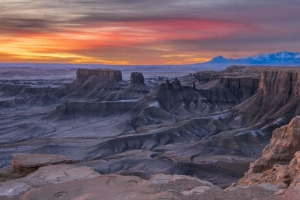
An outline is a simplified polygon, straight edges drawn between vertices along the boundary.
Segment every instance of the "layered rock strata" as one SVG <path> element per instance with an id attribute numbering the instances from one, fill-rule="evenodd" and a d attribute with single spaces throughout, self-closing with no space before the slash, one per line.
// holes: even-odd
<path id="1" fill-rule="evenodd" d="M 290 94 L 296 96 L 300 96 L 300 72 L 290 69 L 292 70 L 267 70 L 262 73 L 261 80 L 259 84 L 259 89 L 262 93 L 271 94 Z"/>
<path id="2" fill-rule="evenodd" d="M 263 150 L 262 157 L 250 164 L 250 168 L 243 178 L 238 181 L 236 185 L 240 186 L 259 185 L 257 184 L 267 183 L 271 184 L 279 189 L 276 193 L 278 196 L 282 196 L 286 199 L 300 199 L 300 194 L 299 190 L 300 186 L 300 116 L 296 117 L 287 125 L 277 129 L 273 133 L 271 143 Z"/>
<path id="3" fill-rule="evenodd" d="M 300 116 L 297 116 L 287 125 L 277 129 L 273 131 L 272 138 L 269 145 L 265 147 L 262 153 L 262 157 L 250 165 L 249 173 L 259 173 L 264 171 L 273 167 L 275 163 L 281 163 L 286 164 L 290 162 L 294 158 L 294 154 L 298 151 L 300 151 Z"/>

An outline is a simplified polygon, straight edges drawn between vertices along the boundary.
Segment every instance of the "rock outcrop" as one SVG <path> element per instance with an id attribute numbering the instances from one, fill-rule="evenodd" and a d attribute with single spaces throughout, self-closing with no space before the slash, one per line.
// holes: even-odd
<path id="1" fill-rule="evenodd" d="M 25 177 L 14 180 L 11 180 L 6 182 L 0 183 L 0 200 L 2 196 L 13 197 L 18 195 L 29 190 L 46 185 L 56 184 L 70 181 L 95 178 L 100 176 L 100 174 L 92 170 L 88 167 L 83 166 L 65 165 L 57 165 L 45 166 L 40 168 L 36 171 L 30 174 Z M 37 198 L 40 199 L 46 199 L 44 198 Z"/>
<path id="2" fill-rule="evenodd" d="M 249 173 L 259 173 L 264 171 L 273 167 L 275 163 L 287 164 L 294 158 L 294 154 L 298 151 L 300 151 L 300 116 L 293 119 L 288 125 L 284 126 L 273 131 L 272 138 L 270 144 L 263 149 L 262 157 L 250 165 Z"/>
<path id="3" fill-rule="evenodd" d="M 72 159 L 66 157 L 61 155 L 41 154 L 32 154 L 20 153 L 18 154 L 13 154 L 12 167 L 13 173 L 18 173 L 20 177 L 21 177 L 25 176 L 43 166 L 53 165 L 60 164 L 72 164 Z"/>
<path id="4" fill-rule="evenodd" d="M 78 69 L 76 73 L 77 75 L 77 79 L 86 79 L 93 75 L 95 75 L 102 79 L 109 79 L 117 81 L 121 81 L 122 79 L 122 74 L 120 70 L 106 69 Z"/>
<path id="5" fill-rule="evenodd" d="M 168 90 L 178 91 L 182 90 L 181 84 L 177 77 L 175 77 L 175 78 L 170 84 L 170 81 L 169 80 L 165 80 L 165 83 L 161 83 L 160 88 Z"/>
<path id="6" fill-rule="evenodd" d="M 131 75 L 130 80 L 130 84 L 144 84 L 144 77 L 142 73 L 136 72 L 132 72 Z"/>
<path id="7" fill-rule="evenodd" d="M 21 200 L 40 199 L 48 200 L 57 199 L 96 199 L 103 200 L 112 199 L 135 200 L 145 199 L 149 200 L 166 199 L 179 199 L 183 200 L 198 199 L 219 199 L 226 200 L 237 199 L 254 200 L 252 199 L 278 200 L 283 199 L 272 195 L 274 191 L 266 185 L 244 188 L 236 188 L 232 190 L 225 191 L 220 188 L 213 185 L 209 182 L 200 180 L 196 178 L 177 175 L 171 175 L 157 174 L 149 180 L 145 180 L 135 176 L 123 176 L 111 174 L 112 175 L 105 175 L 94 178 L 80 180 L 76 180 L 62 183 L 48 185 L 29 191 L 20 197 Z"/>
<path id="8" fill-rule="evenodd" d="M 270 144 L 263 150 L 262 157 L 250 164 L 250 168 L 243 178 L 238 181 L 237 184 L 239 186 L 243 186 L 256 185 L 264 183 L 268 183 L 273 185 L 278 188 L 277 195 L 284 196 L 284 199 L 300 199 L 300 194 L 299 190 L 300 186 L 300 117 L 298 116 L 293 119 L 288 125 L 284 126 L 273 131 L 273 135 Z"/>

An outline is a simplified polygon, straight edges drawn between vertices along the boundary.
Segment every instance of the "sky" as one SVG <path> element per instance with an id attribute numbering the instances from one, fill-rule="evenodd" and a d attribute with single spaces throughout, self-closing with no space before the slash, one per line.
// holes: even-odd
<path id="1" fill-rule="evenodd" d="M 205 62 L 216 56 L 221 55 L 230 58 L 235 58 L 264 53 L 286 50 L 300 52 L 300 0 L 253 0 L 249 1 L 243 0 L 0 0 L 0 62 L 68 63 L 94 63 L 124 65 L 157 64 L 184 64 Z"/>

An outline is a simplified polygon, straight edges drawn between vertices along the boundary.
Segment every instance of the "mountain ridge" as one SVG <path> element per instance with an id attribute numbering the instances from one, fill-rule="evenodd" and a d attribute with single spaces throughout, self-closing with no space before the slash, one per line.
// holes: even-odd
<path id="1" fill-rule="evenodd" d="M 300 65 L 300 52 L 282 51 L 278 52 L 277 52 L 265 54 L 259 54 L 247 57 L 239 58 L 236 59 L 232 58 L 226 58 L 222 56 L 218 56 L 211 59 L 210 61 L 202 63 L 197 63 L 200 64 L 225 64 L 229 65 L 233 64 L 254 65 L 289 65 L 287 66 L 296 65 Z"/>

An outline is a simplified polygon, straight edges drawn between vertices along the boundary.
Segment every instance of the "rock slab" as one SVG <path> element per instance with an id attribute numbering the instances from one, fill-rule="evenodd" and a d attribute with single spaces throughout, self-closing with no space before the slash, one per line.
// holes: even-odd
<path id="1" fill-rule="evenodd" d="M 6 196 L 11 197 L 16 196 L 33 188 L 40 187 L 45 185 L 56 184 L 76 180 L 87 179 L 94 178 L 100 176 L 100 174 L 92 170 L 88 167 L 82 166 L 80 167 L 72 165 L 50 165 L 52 166 L 47 166 L 39 168 L 38 170 L 22 178 L 1 183 L 0 184 L 0 196 Z M 43 199 L 42 197 L 37 199 Z"/>
<path id="2" fill-rule="evenodd" d="M 12 166 L 13 172 L 17 172 L 19 173 L 21 177 L 26 175 L 36 170 L 40 167 L 44 166 L 60 164 L 72 164 L 73 160 L 69 158 L 61 155 L 43 154 L 32 154 L 21 153 L 17 154 L 13 154 Z"/>

